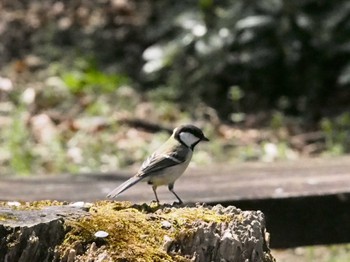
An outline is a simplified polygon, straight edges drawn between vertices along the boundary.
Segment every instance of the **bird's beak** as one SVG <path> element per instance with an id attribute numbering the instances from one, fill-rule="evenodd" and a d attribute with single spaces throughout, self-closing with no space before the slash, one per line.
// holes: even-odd
<path id="1" fill-rule="evenodd" d="M 203 136 L 204 137 L 200 140 L 203 141 L 210 141 L 207 137 Z"/>

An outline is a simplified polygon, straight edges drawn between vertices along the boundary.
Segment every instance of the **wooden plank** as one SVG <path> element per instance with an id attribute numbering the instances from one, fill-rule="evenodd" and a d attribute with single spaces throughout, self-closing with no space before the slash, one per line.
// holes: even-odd
<path id="1" fill-rule="evenodd" d="M 265 163 L 247 163 L 227 165 L 213 165 L 209 167 L 192 167 L 175 183 L 175 190 L 185 202 L 222 202 L 243 200 L 274 199 L 308 196 L 350 193 L 350 156 L 331 159 L 310 159 L 291 162 Z M 39 176 L 22 178 L 2 176 L 0 182 L 0 200 L 23 200 L 30 201 L 34 200 L 51 199 L 71 201 L 91 201 L 104 199 L 108 192 L 132 175 L 131 172 L 120 172 L 113 174 L 101 174 L 46 176 Z M 152 201 L 154 197 L 150 186 L 144 183 L 139 183 L 122 194 L 118 199 L 139 202 Z M 164 187 L 159 187 L 158 192 L 162 202 L 176 201 L 172 194 Z"/>
<path id="2" fill-rule="evenodd" d="M 350 156 L 337 158 L 323 159 L 307 159 L 291 162 L 263 163 L 252 163 L 212 165 L 208 167 L 192 167 L 175 185 L 175 190 L 185 202 L 204 202 L 212 204 L 234 205 L 244 210 L 262 210 L 266 217 L 267 228 L 271 235 L 271 248 L 282 248 L 306 245 L 344 243 L 350 242 L 350 207 Z M 108 192 L 131 176 L 132 172 L 120 172 L 113 174 L 64 175 L 56 176 L 40 176 L 24 178 L 12 177 L 2 177 L 0 181 L 0 200 L 20 200 L 29 201 L 47 199 L 74 201 L 92 201 L 104 199 Z M 139 183 L 121 195 L 117 200 L 127 200 L 135 202 L 148 202 L 154 199 L 153 193 L 149 185 L 143 183 Z M 161 202 L 171 203 L 176 200 L 166 187 L 160 187 L 158 191 Z"/>

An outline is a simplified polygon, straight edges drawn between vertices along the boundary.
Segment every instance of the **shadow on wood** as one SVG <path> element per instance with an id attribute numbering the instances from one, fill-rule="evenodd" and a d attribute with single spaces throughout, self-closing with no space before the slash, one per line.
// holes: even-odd
<path id="1" fill-rule="evenodd" d="M 234 205 L 245 210 L 260 210 L 265 214 L 268 228 L 271 234 L 271 238 L 270 242 L 271 248 L 290 248 L 299 246 L 329 244 L 350 243 L 350 194 L 332 194 L 330 195 L 325 195 L 294 198 L 274 199 L 244 200 L 238 201 L 220 202 L 220 204 L 227 205 Z"/>

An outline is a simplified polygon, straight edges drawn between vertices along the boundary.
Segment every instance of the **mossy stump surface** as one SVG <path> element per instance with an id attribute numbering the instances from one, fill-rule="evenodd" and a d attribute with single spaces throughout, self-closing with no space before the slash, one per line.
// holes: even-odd
<path id="1" fill-rule="evenodd" d="M 243 211 L 231 206 L 226 208 L 219 205 L 213 207 L 200 205 L 183 206 L 163 205 L 133 205 L 127 202 L 115 202 L 103 201 L 90 204 L 77 204 L 71 205 L 67 203 L 43 201 L 41 202 L 9 204 L 4 202 L 0 204 L 0 261 L 9 262 L 13 261 L 28 262 L 62 261 L 66 262 L 79 261 L 199 261 L 269 262 L 274 261 L 268 246 L 268 234 L 265 228 L 265 220 L 263 214 L 259 211 Z M 102 236 L 95 233 L 102 230 Z"/>

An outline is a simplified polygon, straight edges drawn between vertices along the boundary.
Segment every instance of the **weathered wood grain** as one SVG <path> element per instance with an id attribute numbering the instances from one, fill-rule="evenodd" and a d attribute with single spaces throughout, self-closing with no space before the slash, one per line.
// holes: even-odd
<path id="1" fill-rule="evenodd" d="M 195 206 L 187 207 L 173 207 L 169 206 L 160 206 L 156 211 L 149 211 L 147 220 L 151 220 L 154 224 L 166 222 L 169 232 L 175 229 L 179 224 L 164 220 L 164 213 L 174 212 L 178 210 L 185 210 L 193 216 L 193 220 L 180 228 L 177 237 L 170 237 L 166 231 L 167 238 L 159 242 L 159 253 L 166 253 L 188 258 L 192 261 L 205 262 L 215 261 L 258 262 L 271 262 L 275 261 L 270 252 L 269 246 L 269 235 L 266 230 L 264 215 L 259 211 L 243 211 L 232 206 L 225 208 L 220 205 L 212 207 Z M 72 227 L 64 225 L 67 220 L 75 222 L 75 227 L 79 227 L 79 218 L 88 216 L 93 218 L 92 214 L 80 208 L 67 205 L 60 206 L 44 206 L 39 209 L 25 209 L 21 210 L 16 207 L 0 206 L 0 261 L 9 262 L 47 262 L 51 261 L 60 262 L 83 261 L 116 261 L 116 251 L 119 256 L 118 261 L 143 261 L 143 257 L 128 254 L 126 258 L 117 252 L 123 252 L 113 248 L 115 238 L 108 239 L 108 234 L 105 241 L 88 235 L 87 239 L 95 239 L 93 241 L 82 238 L 74 239 L 72 246 L 62 250 L 58 247 L 66 239 L 66 235 Z M 224 221 L 214 220 L 210 222 L 203 220 L 200 214 L 211 212 L 217 216 L 225 215 L 230 220 Z M 142 220 L 135 222 L 134 217 L 130 216 L 123 223 L 136 223 L 140 226 Z M 153 235 L 142 239 L 142 243 L 152 245 Z M 146 211 L 140 207 L 139 211 L 135 206 L 129 208 L 144 215 Z M 100 225 L 92 218 L 89 222 L 92 228 Z M 113 235 L 112 228 L 118 225 L 112 224 L 107 226 Z M 118 216 L 119 209 L 113 210 L 113 215 Z M 184 219 L 178 211 L 179 220 Z M 135 235 L 130 241 L 137 241 Z M 122 236 L 118 241 L 125 241 Z M 122 222 L 118 227 L 123 227 Z M 104 202 L 106 206 L 110 202 Z M 126 242 L 130 245 L 134 242 Z"/>
<path id="2" fill-rule="evenodd" d="M 63 241 L 66 231 L 64 224 L 65 219 L 72 219 L 87 215 L 88 213 L 78 208 L 67 206 L 52 206 L 35 210 L 19 210 L 11 208 L 1 207 L 0 208 L 0 261 L 9 262 L 17 261 L 24 262 L 46 262 L 53 261 L 55 246 L 60 244 Z"/>

